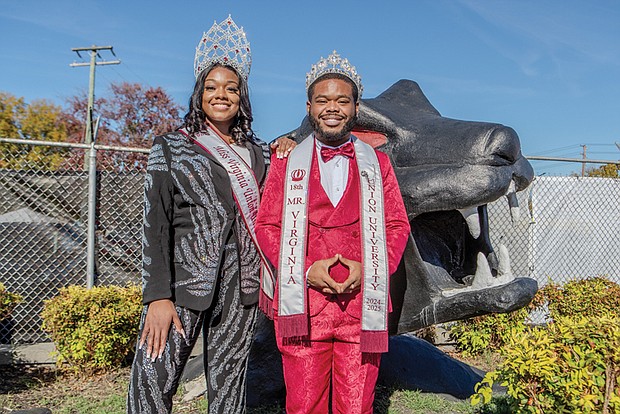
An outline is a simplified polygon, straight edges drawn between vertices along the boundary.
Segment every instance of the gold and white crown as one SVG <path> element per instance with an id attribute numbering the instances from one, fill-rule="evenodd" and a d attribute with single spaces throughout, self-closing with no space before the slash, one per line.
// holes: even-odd
<path id="1" fill-rule="evenodd" d="M 356 68 L 349 63 L 348 59 L 339 57 L 341 56 L 334 50 L 330 56 L 326 59 L 322 57 L 317 63 L 312 66 L 310 71 L 306 76 L 306 90 L 308 90 L 312 83 L 325 74 L 336 73 L 343 75 L 350 79 L 357 86 L 358 92 L 358 99 L 362 97 L 363 88 L 360 75 L 356 72 Z"/>
<path id="2" fill-rule="evenodd" d="M 230 15 L 219 24 L 215 21 L 210 29 L 204 33 L 196 49 L 194 65 L 194 70 L 196 78 L 206 68 L 215 63 L 232 66 L 246 81 L 248 78 L 251 66 L 251 56 L 250 45 L 246 38 L 243 27 L 239 28 L 235 23 Z"/>

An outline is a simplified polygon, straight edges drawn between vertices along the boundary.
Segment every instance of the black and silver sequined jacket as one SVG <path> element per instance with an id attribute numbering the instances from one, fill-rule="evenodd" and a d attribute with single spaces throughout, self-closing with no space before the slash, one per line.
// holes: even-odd
<path id="1" fill-rule="evenodd" d="M 155 137 L 149 157 L 145 180 L 144 222 L 143 231 L 143 302 L 146 304 L 154 300 L 168 298 L 177 304 L 198 311 L 207 309 L 211 303 L 218 277 L 224 266 L 235 269 L 240 273 L 242 302 L 247 305 L 256 303 L 258 296 L 260 259 L 252 243 L 241 243 L 241 239 L 249 240 L 249 235 L 239 216 L 226 170 L 209 154 L 181 133 L 175 132 Z M 254 173 L 258 183 L 262 186 L 269 161 L 269 147 L 257 139 L 257 143 L 248 143 Z"/>

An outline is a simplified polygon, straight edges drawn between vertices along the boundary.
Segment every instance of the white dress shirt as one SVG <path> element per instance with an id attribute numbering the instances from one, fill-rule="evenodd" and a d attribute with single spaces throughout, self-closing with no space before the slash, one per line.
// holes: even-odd
<path id="1" fill-rule="evenodd" d="M 334 207 L 339 203 L 345 191 L 348 179 L 349 165 L 349 158 L 342 155 L 337 155 L 332 158 L 328 162 L 324 162 L 320 154 L 320 150 L 324 146 L 328 148 L 338 148 L 324 144 L 316 138 L 315 141 L 321 182 L 322 186 L 331 202 Z"/>

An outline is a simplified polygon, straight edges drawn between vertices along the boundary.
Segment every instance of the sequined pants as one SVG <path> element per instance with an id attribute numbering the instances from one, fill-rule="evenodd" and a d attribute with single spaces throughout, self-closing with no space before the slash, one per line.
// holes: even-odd
<path id="1" fill-rule="evenodd" d="M 328 414 L 331 393 L 331 413 L 364 414 L 372 413 L 381 355 L 373 353 L 360 353 L 360 321 L 347 314 L 336 301 L 327 304 L 321 312 L 310 318 L 310 336 L 308 340 L 294 341 L 283 340 L 278 334 L 277 319 L 275 323 L 278 347 L 282 355 L 283 370 L 286 387 L 286 414 Z"/>
<path id="2" fill-rule="evenodd" d="M 131 414 L 171 413 L 172 408 L 172 398 L 177 390 L 182 373 L 201 330 L 203 330 L 204 366 L 207 382 L 208 413 L 213 414 L 217 413 L 236 414 L 245 412 L 246 388 L 246 370 L 257 314 L 256 306 L 243 306 L 240 301 L 238 272 L 230 272 L 229 277 L 223 276 L 214 304 L 207 310 L 199 313 L 177 305 L 177 310 L 186 334 L 185 340 L 171 327 L 163 356 L 154 362 L 147 358 L 144 349 L 136 347 L 136 354 L 132 365 L 126 411 Z M 142 315 L 141 331 L 146 314 L 146 305 Z"/>

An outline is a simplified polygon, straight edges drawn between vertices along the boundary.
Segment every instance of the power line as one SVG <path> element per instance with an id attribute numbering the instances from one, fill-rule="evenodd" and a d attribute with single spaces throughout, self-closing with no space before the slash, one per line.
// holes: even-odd
<path id="1" fill-rule="evenodd" d="M 530 156 L 525 156 L 525 158 L 529 160 L 544 161 L 552 161 L 573 162 L 585 164 L 591 163 L 596 164 L 616 164 L 620 163 L 620 161 L 614 160 L 607 160 L 589 159 L 582 156 L 582 158 L 572 158 L 552 157 Z"/>
<path id="2" fill-rule="evenodd" d="M 566 146 L 542 151 L 538 152 L 538 155 L 542 155 L 551 153 L 555 153 L 560 151 L 575 150 L 583 146 L 579 144 L 574 144 L 572 145 Z M 620 143 L 587 143 L 584 145 L 591 146 L 614 146 L 618 147 L 619 150 L 620 148 Z"/>
<path id="3" fill-rule="evenodd" d="M 150 86 L 149 82 L 147 81 L 140 75 L 135 71 L 134 71 L 132 67 L 126 63 L 124 65 L 125 69 L 126 68 L 141 81 L 141 83 L 145 85 Z"/>
<path id="4" fill-rule="evenodd" d="M 554 152 L 566 150 L 571 149 L 575 149 L 579 147 L 578 143 L 573 145 L 567 146 L 554 149 L 552 149 L 540 152 L 539 154 L 548 154 Z"/>

